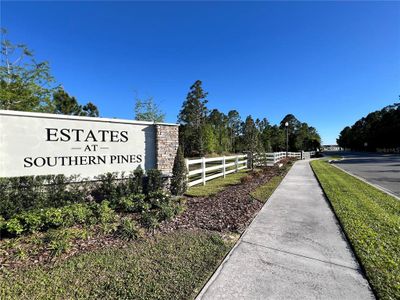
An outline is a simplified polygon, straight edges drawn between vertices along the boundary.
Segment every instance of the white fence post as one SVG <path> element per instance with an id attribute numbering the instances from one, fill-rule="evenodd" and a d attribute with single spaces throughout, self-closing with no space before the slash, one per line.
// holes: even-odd
<path id="1" fill-rule="evenodd" d="M 238 154 L 235 159 L 235 164 L 236 172 L 238 172 L 238 160 L 239 162 Z M 246 167 L 247 165 L 247 160 L 246 162 Z M 224 171 L 225 173 L 225 169 L 224 167 Z M 224 176 L 225 178 L 225 175 Z"/>
<path id="2" fill-rule="evenodd" d="M 202 171 L 202 180 L 204 186 L 206 183 L 206 166 L 205 157 L 202 157 L 202 163 L 201 161 Z"/>
<path id="3" fill-rule="evenodd" d="M 186 170 L 187 170 L 186 175 L 186 181 L 188 184 L 189 180 L 189 170 L 190 172 L 189 167 L 189 159 L 186 158 L 185 160 Z"/>
<path id="4" fill-rule="evenodd" d="M 223 178 L 227 177 L 226 176 L 226 162 L 225 155 L 222 160 L 223 164 Z"/>

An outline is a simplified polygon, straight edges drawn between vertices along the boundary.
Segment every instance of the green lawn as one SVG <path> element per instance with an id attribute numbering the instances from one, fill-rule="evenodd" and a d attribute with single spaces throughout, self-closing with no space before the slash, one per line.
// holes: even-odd
<path id="1" fill-rule="evenodd" d="M 149 238 L 142 241 L 134 241 L 128 244 L 126 248 L 119 248 L 111 247 L 78 255 L 52 266 L 40 267 L 36 266 L 17 271 L 0 271 L 0 299 L 134 299 L 187 299 L 195 297 L 203 285 L 231 247 L 233 243 L 224 241 L 219 235 L 189 231 L 158 235 L 154 238 Z"/>
<path id="2" fill-rule="evenodd" d="M 269 181 L 265 184 L 258 187 L 252 192 L 251 191 L 251 196 L 259 201 L 263 203 L 265 203 L 275 190 L 282 180 L 284 178 L 281 176 L 275 176 Z"/>
<path id="3" fill-rule="evenodd" d="M 400 299 L 400 201 L 330 165 L 325 161 L 317 160 L 310 163 L 315 172 L 337 215 L 365 271 L 369 281 L 380 299 Z"/>
<path id="4" fill-rule="evenodd" d="M 213 180 L 207 181 L 205 186 L 201 185 L 194 186 L 188 189 L 186 195 L 194 197 L 202 197 L 211 196 L 216 194 L 221 191 L 225 188 L 231 185 L 239 184 L 241 178 L 247 175 L 248 170 L 243 170 L 236 173 L 226 175 L 226 178 L 221 177 Z"/>

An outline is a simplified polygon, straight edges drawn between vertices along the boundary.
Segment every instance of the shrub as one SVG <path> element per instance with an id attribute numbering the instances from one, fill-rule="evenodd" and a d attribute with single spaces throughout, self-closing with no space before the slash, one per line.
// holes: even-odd
<path id="1" fill-rule="evenodd" d="M 122 197 L 118 200 L 118 204 L 117 208 L 122 211 L 127 212 L 134 212 L 136 208 L 135 203 L 132 196 L 124 196 L 126 197 Z"/>
<path id="2" fill-rule="evenodd" d="M 152 205 L 147 201 L 147 197 L 143 194 L 132 195 L 132 200 L 134 204 L 134 211 L 140 213 L 142 213 L 148 211 L 152 208 Z"/>
<path id="3" fill-rule="evenodd" d="M 131 174 L 130 179 L 130 189 L 131 193 L 135 194 L 139 194 L 143 193 L 143 182 L 144 174 L 143 170 L 140 165 L 139 165 L 135 171 L 133 173 L 133 177 Z"/>
<path id="4" fill-rule="evenodd" d="M 63 226 L 68 227 L 66 226 L 71 226 L 75 224 L 82 224 L 91 223 L 91 219 L 93 216 L 93 212 L 89 205 L 85 204 L 77 203 L 79 204 L 73 204 L 62 208 L 63 218 Z"/>
<path id="5" fill-rule="evenodd" d="M 6 218 L 10 218 L 16 214 L 32 208 L 41 207 L 45 206 L 45 195 L 43 186 L 44 178 L 43 176 L 23 176 L 25 177 L 6 178 L 2 178 L 0 186 L 1 190 L 0 207 L 0 214 Z"/>
<path id="6" fill-rule="evenodd" d="M 159 225 L 159 219 L 158 215 L 156 211 L 145 211 L 142 215 L 140 220 L 142 225 L 147 228 L 152 229 L 154 229 L 158 227 Z"/>
<path id="7" fill-rule="evenodd" d="M 110 234 L 116 232 L 118 229 L 118 223 L 116 222 L 113 222 L 109 223 L 101 223 L 100 226 L 101 231 L 105 234 Z"/>
<path id="8" fill-rule="evenodd" d="M 58 256 L 65 252 L 67 252 L 71 247 L 71 241 L 72 237 L 70 232 L 67 230 L 51 230 L 45 235 L 44 240 L 47 244 L 52 256 Z"/>
<path id="9" fill-rule="evenodd" d="M 143 234 L 142 230 L 140 229 L 135 221 L 129 218 L 123 218 L 120 225 L 117 231 L 117 235 L 123 239 L 130 240 L 141 238 Z"/>
<path id="10" fill-rule="evenodd" d="M 179 146 L 178 149 L 177 154 L 175 158 L 173 168 L 171 182 L 170 190 L 173 195 L 182 195 L 186 192 L 187 188 L 187 171 L 181 146 Z"/>
<path id="11" fill-rule="evenodd" d="M 53 227 L 58 227 L 63 224 L 63 213 L 62 209 L 58 208 L 49 208 L 45 210 L 43 215 L 44 219 L 44 223 L 48 228 Z"/>
<path id="12" fill-rule="evenodd" d="M 158 214 L 158 216 L 160 221 L 167 220 L 171 220 L 176 214 L 176 207 L 172 205 L 166 204 L 162 204 L 160 207 Z"/>
<path id="13" fill-rule="evenodd" d="M 96 186 L 92 191 L 91 194 L 97 202 L 100 202 L 106 199 L 112 203 L 114 203 L 118 198 L 117 186 L 116 186 L 115 182 L 117 179 L 117 173 L 107 173 L 97 176 L 96 178 L 99 182 Z"/>
<path id="14" fill-rule="evenodd" d="M 171 196 L 165 192 L 158 190 L 160 191 L 154 192 L 152 192 L 147 195 L 147 201 L 151 206 L 152 209 L 156 209 L 161 207 L 164 204 L 170 204 L 171 198 Z"/>
<path id="15" fill-rule="evenodd" d="M 62 175 L 53 175 L 49 176 L 28 176 L 12 178 L 0 178 L 0 215 L 6 218 L 10 218 L 18 214 L 28 210 L 50 207 L 60 207 L 72 203 L 83 202 L 87 194 L 87 184 L 83 182 L 70 185 L 67 183 L 78 179 L 76 176 L 66 177 Z"/>
<path id="16" fill-rule="evenodd" d="M 39 211 L 34 211 L 32 212 L 28 212 L 21 214 L 23 215 L 18 216 L 18 219 L 23 223 L 26 230 L 30 232 L 34 232 L 39 231 L 43 228 L 45 224 L 42 215 Z"/>
<path id="17" fill-rule="evenodd" d="M 110 207 L 110 202 L 106 200 L 104 200 L 101 204 L 97 204 L 95 207 L 95 213 L 99 223 L 104 224 L 114 222 L 116 219 L 116 215 L 115 211 L 111 208 Z"/>
<path id="18" fill-rule="evenodd" d="M 147 171 L 147 176 L 145 181 L 144 190 L 145 194 L 148 194 L 152 192 L 155 192 L 162 189 L 163 187 L 163 179 L 162 174 L 159 170 L 155 169 L 152 169 Z"/>
<path id="19" fill-rule="evenodd" d="M 20 221 L 16 218 L 11 218 L 13 219 L 9 219 L 6 223 L 6 230 L 11 234 L 15 235 L 19 235 L 24 232 L 25 229 L 24 228 Z"/>

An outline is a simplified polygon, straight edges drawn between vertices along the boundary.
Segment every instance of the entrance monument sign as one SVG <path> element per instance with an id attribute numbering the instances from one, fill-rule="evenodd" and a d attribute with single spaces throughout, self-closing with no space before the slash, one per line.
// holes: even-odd
<path id="1" fill-rule="evenodd" d="M 109 172 L 130 172 L 136 169 L 139 165 L 144 169 L 160 168 L 163 173 L 170 173 L 178 144 L 178 126 L 173 124 L 126 120 L 84 117 L 0 110 L 0 177 L 10 177 L 34 175 L 48 175 L 63 174 L 67 176 L 72 175 L 81 175 L 81 177 L 91 177 Z"/>

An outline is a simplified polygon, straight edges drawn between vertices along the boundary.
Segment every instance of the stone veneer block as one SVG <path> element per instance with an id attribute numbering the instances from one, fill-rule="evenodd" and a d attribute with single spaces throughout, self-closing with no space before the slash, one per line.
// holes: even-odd
<path id="1" fill-rule="evenodd" d="M 160 124 L 156 124 L 156 168 L 161 171 L 164 175 L 171 176 L 174 162 L 177 152 L 179 144 L 179 126 L 168 125 Z"/>

